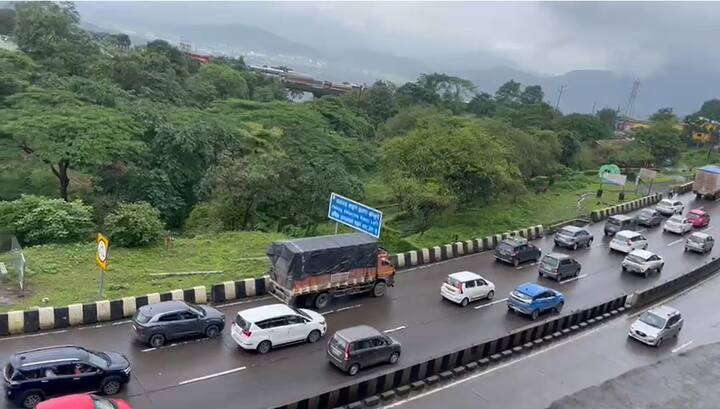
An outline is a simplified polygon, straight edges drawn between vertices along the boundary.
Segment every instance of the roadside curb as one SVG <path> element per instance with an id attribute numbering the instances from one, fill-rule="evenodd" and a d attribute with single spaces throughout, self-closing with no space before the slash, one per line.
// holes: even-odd
<path id="1" fill-rule="evenodd" d="M 446 260 L 466 255 L 478 253 L 485 251 L 494 249 L 501 241 L 510 237 L 522 237 L 532 240 L 543 237 L 545 232 L 543 225 L 536 225 L 526 228 L 510 231 L 500 234 L 496 234 L 482 238 L 457 242 L 396 254 L 390 255 L 390 262 L 399 270 Z"/>
<path id="2" fill-rule="evenodd" d="M 661 194 L 657 193 L 652 195 L 643 197 L 632 201 L 626 202 L 599 210 L 592 211 L 590 215 L 592 222 L 598 222 L 603 220 L 613 215 L 625 213 L 634 210 L 659 202 L 662 198 Z"/>

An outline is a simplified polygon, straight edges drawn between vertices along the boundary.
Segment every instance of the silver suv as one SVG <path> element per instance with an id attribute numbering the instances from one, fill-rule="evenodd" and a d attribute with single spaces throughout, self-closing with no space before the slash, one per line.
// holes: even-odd
<path id="1" fill-rule="evenodd" d="M 664 266 L 664 261 L 662 257 L 646 250 L 634 250 L 628 254 L 622 262 L 622 272 L 633 272 L 642 274 L 644 277 L 648 277 L 649 273 L 653 271 L 659 273 L 661 272 Z"/>
<path id="2" fill-rule="evenodd" d="M 631 325 L 628 336 L 648 345 L 659 347 L 668 337 L 677 337 L 684 323 L 682 316 L 678 310 L 669 306 L 661 306 L 645 312 Z"/>

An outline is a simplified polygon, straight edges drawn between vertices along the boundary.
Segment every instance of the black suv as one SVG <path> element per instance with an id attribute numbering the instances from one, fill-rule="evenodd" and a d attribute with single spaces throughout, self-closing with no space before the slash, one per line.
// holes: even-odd
<path id="1" fill-rule="evenodd" d="M 526 239 L 521 237 L 513 237 L 502 241 L 494 250 L 495 261 L 504 261 L 517 266 L 521 263 L 529 261 L 539 261 L 542 254 L 540 250 Z"/>
<path id="2" fill-rule="evenodd" d="M 7 398 L 16 404 L 28 409 L 32 409 L 40 402 L 49 397 L 83 392 L 96 391 L 109 395 L 119 392 L 123 385 L 129 382 L 130 374 L 130 364 L 126 357 L 120 354 L 111 352 L 97 352 L 74 346 L 55 346 L 18 352 L 10 356 L 9 362 L 4 369 L 4 385 Z"/>
<path id="3" fill-rule="evenodd" d="M 198 335 L 202 335 L 212 338 L 217 337 L 222 331 L 225 325 L 225 314 L 211 307 L 191 304 L 183 301 L 167 301 L 141 307 L 133 318 L 132 328 L 137 339 L 155 348 L 162 346 L 168 340 Z"/>
<path id="4" fill-rule="evenodd" d="M 331 363 L 353 377 L 362 368 L 384 363 L 396 364 L 401 354 L 401 344 L 392 338 L 367 325 L 361 325 L 337 331 L 328 343 L 327 354 Z"/>

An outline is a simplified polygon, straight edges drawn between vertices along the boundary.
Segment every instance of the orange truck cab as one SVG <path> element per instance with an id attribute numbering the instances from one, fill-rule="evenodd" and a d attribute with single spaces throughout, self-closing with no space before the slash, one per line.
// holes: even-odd
<path id="1" fill-rule="evenodd" d="M 312 307 L 319 309 L 326 307 L 334 297 L 368 292 L 377 297 L 383 296 L 388 286 L 393 286 L 396 269 L 389 260 L 389 254 L 379 246 L 376 238 L 360 233 L 344 234 L 306 238 L 274 242 L 267 251 L 272 267 L 270 272 L 271 294 L 283 302 L 300 307 Z"/>

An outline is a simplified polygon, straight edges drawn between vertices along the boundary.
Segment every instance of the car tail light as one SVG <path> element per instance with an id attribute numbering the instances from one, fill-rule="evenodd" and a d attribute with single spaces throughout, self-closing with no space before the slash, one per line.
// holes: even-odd
<path id="1" fill-rule="evenodd" d="M 243 329 L 242 332 L 243 335 L 247 337 L 251 337 L 252 333 L 251 331 Z"/>
<path id="2" fill-rule="evenodd" d="M 344 359 L 345 361 L 349 360 L 350 356 L 350 345 L 351 344 L 347 343 L 344 349 Z"/>
<path id="3" fill-rule="evenodd" d="M 632 243 L 629 239 L 626 244 L 629 246 L 633 245 L 632 244 Z"/>
<path id="4" fill-rule="evenodd" d="M 514 257 L 518 255 L 518 251 L 517 253 L 516 251 L 511 254 L 513 257 Z"/>

